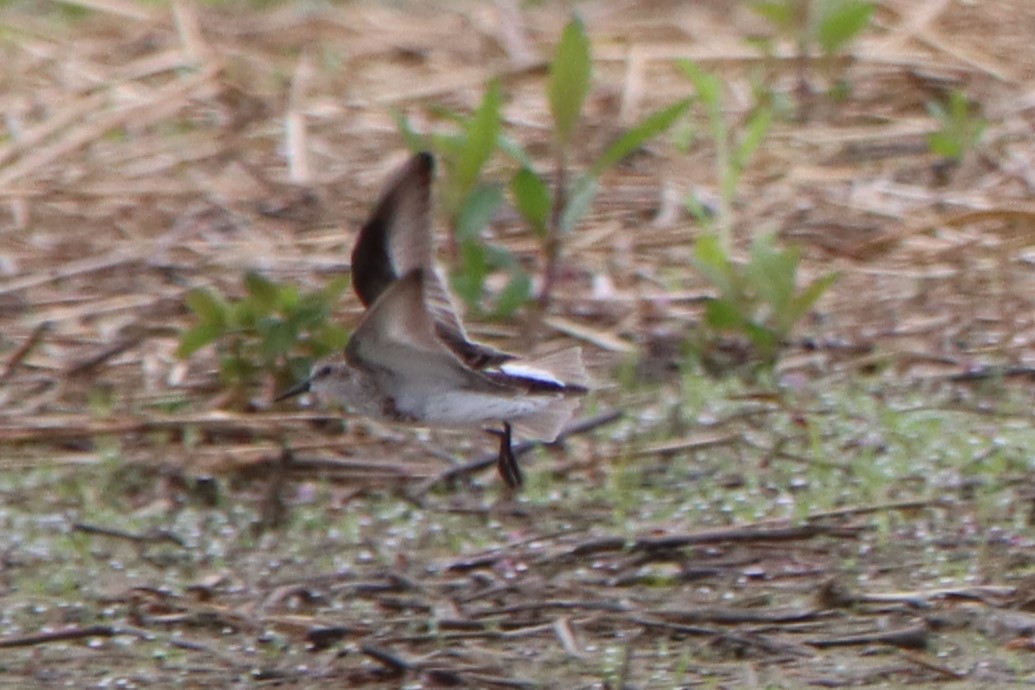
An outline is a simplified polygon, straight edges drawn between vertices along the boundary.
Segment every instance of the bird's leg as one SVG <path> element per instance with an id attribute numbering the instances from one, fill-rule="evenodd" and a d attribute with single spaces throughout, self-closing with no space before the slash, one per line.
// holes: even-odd
<path id="1" fill-rule="evenodd" d="M 500 438 L 500 443 L 497 467 L 500 476 L 508 488 L 517 490 L 523 483 L 523 477 L 512 448 L 512 428 L 508 422 L 504 422 L 502 431 L 491 430 L 492 433 Z"/>

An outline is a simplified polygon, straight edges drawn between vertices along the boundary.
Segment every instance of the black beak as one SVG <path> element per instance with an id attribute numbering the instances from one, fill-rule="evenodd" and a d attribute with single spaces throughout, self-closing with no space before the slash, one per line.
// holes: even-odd
<path id="1" fill-rule="evenodd" d="M 298 395 L 308 392 L 310 389 L 310 380 L 305 380 L 287 390 L 276 397 L 275 397 L 273 402 L 279 402 Z"/>

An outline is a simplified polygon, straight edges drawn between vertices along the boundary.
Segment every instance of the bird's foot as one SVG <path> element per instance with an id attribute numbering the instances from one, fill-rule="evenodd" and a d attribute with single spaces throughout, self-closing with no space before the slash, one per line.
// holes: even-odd
<path id="1" fill-rule="evenodd" d="M 523 483 L 523 476 L 512 448 L 512 428 L 508 422 L 503 422 L 503 430 L 487 429 L 488 432 L 499 437 L 500 441 L 499 453 L 497 461 L 497 467 L 500 477 L 509 489 L 515 490 L 521 487 Z"/>

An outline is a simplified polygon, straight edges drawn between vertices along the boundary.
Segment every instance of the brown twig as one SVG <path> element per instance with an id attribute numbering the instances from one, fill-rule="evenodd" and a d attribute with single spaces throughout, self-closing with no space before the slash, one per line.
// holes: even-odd
<path id="1" fill-rule="evenodd" d="M 6 382 L 15 372 L 24 360 L 39 343 L 50 328 L 50 323 L 46 320 L 36 325 L 27 338 L 8 358 L 0 375 L 0 383 Z"/>
<path id="2" fill-rule="evenodd" d="M 807 640 L 806 644 L 819 648 L 846 646 L 878 644 L 885 644 L 908 649 L 921 649 L 926 648 L 928 641 L 928 627 L 924 622 L 909 627 L 885 631 L 877 631 L 853 635 L 837 636 Z"/>
<path id="3" fill-rule="evenodd" d="M 782 610 L 727 608 L 713 608 L 706 608 L 679 610 L 654 610 L 646 612 L 653 617 L 673 622 L 686 623 L 711 622 L 726 625 L 753 624 L 779 624 L 814 620 L 820 613 L 820 609 L 790 609 Z"/>
<path id="4" fill-rule="evenodd" d="M 73 531 L 94 535 L 124 540 L 137 544 L 152 544 L 164 542 L 173 544 L 186 549 L 187 545 L 183 539 L 170 531 L 162 529 L 156 529 L 141 533 L 134 533 L 122 530 L 79 522 L 75 522 L 72 526 Z"/>
<path id="5" fill-rule="evenodd" d="M 83 376 L 92 372 L 107 361 L 135 347 L 143 341 L 144 333 L 136 333 L 125 337 L 76 363 L 67 368 L 65 372 L 66 376 L 73 377 Z"/>
<path id="6" fill-rule="evenodd" d="M 83 627 L 75 626 L 54 631 L 10 636 L 0 638 L 0 648 L 11 648 L 31 646 L 56 642 L 62 642 L 97 637 L 112 637 L 120 635 L 127 635 L 141 636 L 134 632 L 126 630 L 117 626 L 103 625 L 97 624 Z"/>
<path id="7" fill-rule="evenodd" d="M 577 557 L 607 551 L 623 550 L 652 552 L 670 550 L 705 544 L 753 542 L 777 542 L 809 539 L 829 533 L 851 534 L 850 530 L 839 529 L 813 524 L 797 526 L 778 526 L 771 524 L 751 525 L 700 531 L 695 533 L 640 538 L 631 541 L 620 537 L 609 536 L 594 538 L 576 545 L 567 552 L 568 556 Z"/>
<path id="8" fill-rule="evenodd" d="M 394 673 L 401 675 L 416 668 L 415 664 L 396 654 L 381 647 L 369 643 L 361 645 L 360 650 L 363 654 L 373 659 Z"/>

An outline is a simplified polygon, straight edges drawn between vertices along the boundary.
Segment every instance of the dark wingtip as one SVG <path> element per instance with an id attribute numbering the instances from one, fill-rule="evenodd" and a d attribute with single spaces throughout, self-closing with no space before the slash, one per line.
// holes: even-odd
<path id="1" fill-rule="evenodd" d="M 431 152 L 425 151 L 415 153 L 414 160 L 421 168 L 426 170 L 429 174 L 434 171 L 435 163 L 434 155 Z"/>
<path id="2" fill-rule="evenodd" d="M 430 223 L 430 201 L 434 162 L 434 156 L 428 152 L 417 152 L 394 175 L 382 193 L 373 211 L 361 229 L 351 254 L 352 281 L 354 290 L 364 305 L 368 307 L 396 280 L 402 277 L 397 275 L 391 250 L 391 229 L 400 223 L 418 223 L 421 229 L 425 223 Z M 400 205 L 419 215 L 415 218 L 400 218 Z"/>
<path id="3" fill-rule="evenodd" d="M 273 402 L 279 402 L 300 395 L 309 391 L 311 386 L 309 380 L 305 380 L 287 390 L 274 398 Z"/>

